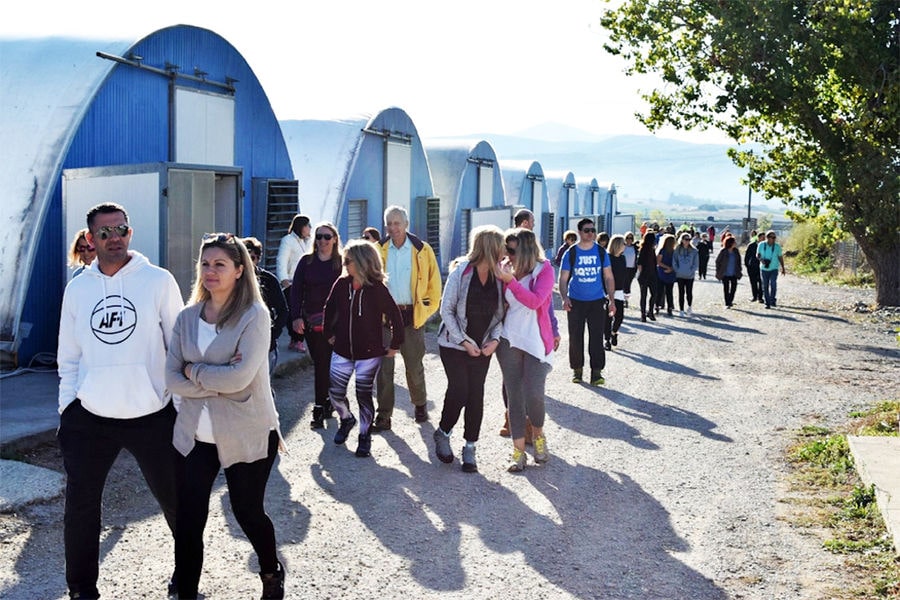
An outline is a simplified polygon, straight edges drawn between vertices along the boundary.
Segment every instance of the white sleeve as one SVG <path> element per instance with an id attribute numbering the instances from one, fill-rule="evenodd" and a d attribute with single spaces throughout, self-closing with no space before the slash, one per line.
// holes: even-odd
<path id="1" fill-rule="evenodd" d="M 60 321 L 57 356 L 58 372 L 60 379 L 58 398 L 60 415 L 64 410 L 75 399 L 78 375 L 78 369 L 81 356 L 81 349 L 75 334 L 75 317 L 72 296 L 69 291 L 71 286 L 67 286 L 63 299 Z"/>
<path id="2" fill-rule="evenodd" d="M 280 282 L 286 280 L 293 280 L 293 274 L 288 274 L 288 263 L 290 259 L 291 249 L 291 244 L 290 233 L 282 238 L 279 247 L 276 260 L 276 274 Z"/>
<path id="3" fill-rule="evenodd" d="M 179 287 L 175 279 L 170 273 L 166 273 L 165 287 L 160 301 L 159 308 L 160 325 L 164 336 L 165 347 L 168 349 L 170 345 L 173 330 L 176 320 L 184 305 Z"/>

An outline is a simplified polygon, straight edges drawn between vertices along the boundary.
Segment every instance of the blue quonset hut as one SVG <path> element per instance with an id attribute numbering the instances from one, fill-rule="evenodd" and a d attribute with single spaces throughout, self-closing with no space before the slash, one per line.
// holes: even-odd
<path id="1" fill-rule="evenodd" d="M 125 205 L 135 231 L 132 247 L 173 272 L 185 296 L 189 293 L 196 252 L 203 232 L 228 231 L 265 238 L 269 229 L 281 231 L 279 211 L 291 216 L 296 209 L 296 188 L 287 151 L 269 102 L 254 73 L 238 51 L 220 36 L 203 28 L 179 25 L 157 31 L 136 42 L 51 39 L 0 41 L 4 92 L 0 98 L 0 129 L 5 148 L 0 175 L 0 239 L 0 347 L 5 358 L 23 366 L 39 352 L 55 353 L 61 300 L 67 279 L 66 251 L 76 231 L 85 226 L 86 209 L 100 202 L 113 201 Z"/>
<path id="2" fill-rule="evenodd" d="M 410 117 L 400 108 L 390 107 L 373 116 L 338 120 L 287 120 L 280 123 L 299 185 L 300 209 L 314 221 L 330 221 L 337 226 L 343 240 L 359 237 L 366 226 L 373 226 L 383 232 L 383 211 L 389 205 L 405 206 L 410 215 L 410 230 L 436 246 L 438 238 L 438 199 L 434 197 L 430 172 L 420 137 Z"/>
<path id="3" fill-rule="evenodd" d="M 450 261 L 468 251 L 469 235 L 472 229 L 480 225 L 493 224 L 505 229 L 511 226 L 513 209 L 506 205 L 501 171 L 495 151 L 486 140 L 474 142 L 463 141 L 449 142 L 426 142 L 426 150 L 434 184 L 435 194 L 441 199 L 440 210 L 441 233 L 440 238 L 440 262 L 442 271 L 447 272 Z"/>
<path id="4" fill-rule="evenodd" d="M 535 232 L 539 234 L 539 239 L 549 256 L 555 251 L 553 245 L 556 234 L 556 215 L 551 211 L 548 193 L 543 170 L 540 164 L 536 161 L 501 160 L 501 166 L 506 196 L 506 203 L 516 210 L 522 208 L 530 209 L 535 217 Z"/>
<path id="5" fill-rule="evenodd" d="M 567 229 L 576 229 L 577 220 L 581 217 L 576 217 L 578 209 L 577 204 L 577 188 L 575 176 L 571 171 L 549 171 L 544 174 L 550 209 L 554 213 L 556 225 L 551 247 L 546 250 L 556 249 L 562 242 L 562 236 Z"/>

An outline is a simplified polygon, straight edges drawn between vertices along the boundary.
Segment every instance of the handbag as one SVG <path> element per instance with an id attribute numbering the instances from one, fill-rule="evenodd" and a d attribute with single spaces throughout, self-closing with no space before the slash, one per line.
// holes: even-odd
<path id="1" fill-rule="evenodd" d="M 311 329 L 312 331 L 320 333 L 324 330 L 324 312 L 319 312 L 308 315 L 306 318 L 307 327 Z"/>

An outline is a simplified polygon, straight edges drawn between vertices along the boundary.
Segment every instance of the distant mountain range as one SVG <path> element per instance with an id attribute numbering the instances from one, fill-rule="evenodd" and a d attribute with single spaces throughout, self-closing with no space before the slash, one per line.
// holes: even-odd
<path id="1" fill-rule="evenodd" d="M 667 213 L 699 215 L 713 214 L 720 218 L 746 216 L 748 188 L 739 182 L 745 173 L 736 167 L 725 154 L 730 146 L 721 144 L 698 144 L 648 135 L 623 135 L 599 136 L 565 125 L 545 123 L 511 135 L 491 134 L 472 134 L 453 138 L 482 139 L 490 143 L 501 160 L 537 160 L 545 171 L 571 171 L 577 179 L 596 178 L 599 183 L 616 183 L 621 212 L 641 211 L 646 215 L 657 207 Z M 754 193 L 751 201 L 753 214 L 767 212 L 783 215 L 785 207 L 780 201 L 765 202 L 760 194 Z"/>

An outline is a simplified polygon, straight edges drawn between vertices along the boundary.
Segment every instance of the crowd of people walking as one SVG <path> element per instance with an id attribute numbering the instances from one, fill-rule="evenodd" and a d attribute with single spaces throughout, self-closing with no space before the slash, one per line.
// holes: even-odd
<path id="1" fill-rule="evenodd" d="M 287 325 L 294 350 L 305 340 L 313 368 L 314 389 L 310 429 L 319 430 L 337 413 L 334 444 L 343 445 L 358 426 L 356 457 L 370 457 L 373 432 L 390 431 L 395 404 L 394 357 L 401 354 L 415 423 L 429 422 L 424 364 L 426 323 L 439 312 L 438 346 L 447 381 L 439 421 L 432 435 L 438 462 L 454 463 L 453 432 L 462 418 L 461 469 L 477 473 L 476 445 L 481 436 L 487 375 L 494 355 L 502 375 L 506 422 L 500 432 L 512 442 L 506 470 L 519 473 L 527 468 L 529 444 L 535 465 L 551 459 L 545 431 L 545 387 L 561 338 L 552 298 L 556 287 L 567 319 L 569 364 L 573 384 L 605 385 L 606 353 L 617 346 L 634 279 L 639 286 L 641 322 L 655 321 L 661 310 L 674 317 L 674 288 L 677 284 L 679 317 L 693 316 L 693 281 L 705 278 L 716 232 L 664 232 L 642 227 L 641 236 L 599 233 L 593 219 L 582 218 L 550 261 L 533 230 L 535 216 L 523 208 L 508 231 L 488 224 L 472 230 L 467 254 L 452 262 L 444 285 L 433 248 L 409 230 L 409 213 L 397 205 L 384 212 L 385 237 L 373 226 L 343 246 L 336 226 L 297 215 L 281 245 L 275 275 L 260 266 L 264 246 L 257 240 L 222 232 L 202 236 L 193 287 L 186 306 L 172 275 L 129 248 L 133 231 L 124 207 L 103 203 L 87 212 L 87 225 L 72 241 L 71 263 L 79 268 L 64 292 L 59 339 L 59 441 L 67 477 L 64 535 L 67 582 L 71 598 L 98 598 L 100 507 L 106 476 L 122 448 L 133 454 L 173 533 L 175 566 L 168 590 L 171 597 L 197 598 L 203 566 L 204 536 L 213 484 L 223 470 L 235 519 L 256 553 L 263 598 L 284 598 L 285 570 L 276 553 L 276 528 L 264 510 L 266 486 L 277 455 L 284 445 L 270 377 L 278 358 L 277 340 Z M 738 282 L 746 269 L 754 302 L 776 307 L 777 275 L 785 272 L 783 252 L 773 231 L 754 236 L 742 262 L 736 239 L 725 229 L 714 265 L 727 308 L 733 306 Z M 125 396 L 109 393 L 112 380 L 129 383 Z M 354 382 L 355 408 L 347 398 L 351 378 Z"/>

